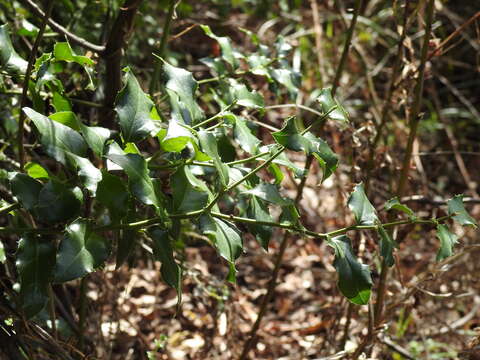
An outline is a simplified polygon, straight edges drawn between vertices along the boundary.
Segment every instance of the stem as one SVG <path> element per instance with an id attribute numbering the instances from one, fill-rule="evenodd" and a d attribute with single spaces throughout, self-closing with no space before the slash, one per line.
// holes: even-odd
<path id="1" fill-rule="evenodd" d="M 19 152 L 19 157 L 20 171 L 24 171 L 25 157 L 24 146 L 23 142 L 24 134 L 24 125 L 26 116 L 22 109 L 27 105 L 27 99 L 28 89 L 32 71 L 36 57 L 39 45 L 43 37 L 47 23 L 53 8 L 54 0 L 48 0 L 46 10 L 44 15 L 43 20 L 31 51 L 29 57 L 28 63 L 24 80 L 22 92 L 22 96 L 20 104 L 20 114 L 19 119 L 17 139 Z"/>
<path id="2" fill-rule="evenodd" d="M 229 104 L 217 114 L 193 126 L 192 125 L 192 129 L 196 129 L 201 127 L 207 124 L 212 121 L 216 120 L 223 117 L 227 111 L 229 111 L 236 103 L 236 101 L 234 101 L 230 104 Z"/>
<path id="3" fill-rule="evenodd" d="M 20 208 L 22 206 L 18 203 L 14 203 L 6 206 L 2 208 L 0 208 L 0 215 L 7 213 L 16 209 Z"/>
<path id="4" fill-rule="evenodd" d="M 168 37 L 170 32 L 170 28 L 174 13 L 176 5 L 176 0 L 170 0 L 169 5 L 167 16 L 165 22 L 163 29 L 161 41 L 159 46 L 158 57 L 163 58 L 165 54 L 167 42 Z M 157 84 L 160 74 L 162 62 L 158 58 L 155 62 L 154 72 L 150 82 L 149 93 L 152 98 L 153 98 L 157 88 Z"/>

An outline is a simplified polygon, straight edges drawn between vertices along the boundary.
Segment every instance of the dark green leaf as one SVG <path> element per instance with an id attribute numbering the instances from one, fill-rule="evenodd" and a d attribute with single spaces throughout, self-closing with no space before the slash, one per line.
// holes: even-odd
<path id="1" fill-rule="evenodd" d="M 35 211 L 38 217 L 44 221 L 51 223 L 60 222 L 64 222 L 79 215 L 83 198 L 82 191 L 78 188 L 70 189 L 63 184 L 54 180 L 50 180 L 42 189 L 39 194 L 38 203 L 35 208 Z"/>
<path id="2" fill-rule="evenodd" d="M 337 155 L 333 152 L 325 141 L 321 139 L 316 137 L 312 133 L 308 132 L 303 136 L 311 141 L 310 152 L 317 160 L 323 171 L 322 182 L 330 176 L 336 169 L 338 165 L 338 159 Z"/>
<path id="3" fill-rule="evenodd" d="M 3 264 L 5 263 L 6 259 L 5 251 L 3 243 L 0 240 L 0 263 Z"/>
<path id="4" fill-rule="evenodd" d="M 409 207 L 405 205 L 400 203 L 398 197 L 394 197 L 386 202 L 384 208 L 385 206 L 385 210 L 390 211 L 388 210 L 394 209 L 398 211 L 400 211 L 406 214 L 411 218 L 415 217 L 414 212 Z"/>
<path id="5" fill-rule="evenodd" d="M 182 276 L 182 268 L 176 263 L 171 242 L 168 235 L 168 231 L 155 228 L 149 231 L 149 234 L 154 242 L 153 250 L 155 259 L 156 260 L 161 262 L 161 272 L 163 280 L 170 286 L 176 289 L 178 297 L 178 303 L 181 303 L 182 288 L 181 290 Z"/>
<path id="6" fill-rule="evenodd" d="M 229 90 L 233 99 L 238 105 L 248 108 L 260 109 L 265 107 L 263 96 L 255 91 L 251 91 L 247 89 L 246 85 L 238 83 L 236 80 L 230 79 L 228 81 Z"/>
<path id="7" fill-rule="evenodd" d="M 364 305 L 368 303 L 370 298 L 372 283 L 369 267 L 359 262 L 353 252 L 350 239 L 346 235 L 342 235 L 328 240 L 328 244 L 334 248 L 335 252 L 335 256 L 334 265 L 338 274 L 338 286 L 342 294 L 350 301 L 355 304 Z"/>
<path id="8" fill-rule="evenodd" d="M 201 25 L 201 27 L 207 36 L 217 41 L 221 47 L 223 59 L 232 66 L 233 70 L 235 70 L 239 67 L 239 63 L 236 57 L 236 52 L 232 47 L 230 39 L 227 37 L 221 37 L 214 35 L 209 26 L 205 25 Z"/>
<path id="9" fill-rule="evenodd" d="M 448 209 L 448 214 L 450 215 L 454 214 L 453 219 L 462 225 L 467 225 L 472 226 L 476 228 L 478 224 L 468 213 L 465 208 L 463 202 L 463 195 L 456 195 L 451 199 L 447 201 Z"/>
<path id="10" fill-rule="evenodd" d="M 390 267 L 394 265 L 395 261 L 393 254 L 393 249 L 397 246 L 395 242 L 390 235 L 385 229 L 382 225 L 379 225 L 377 229 L 378 233 L 380 237 L 380 251 L 381 255 L 385 260 L 386 264 Z"/>
<path id="11" fill-rule="evenodd" d="M 172 107 L 172 115 L 173 119 L 181 123 L 185 123 L 191 125 L 204 119 L 204 113 L 195 101 L 195 92 L 198 86 L 198 85 L 191 73 L 183 69 L 174 67 L 165 62 L 163 68 L 167 77 L 166 88 Z"/>
<path id="12" fill-rule="evenodd" d="M 102 180 L 102 172 L 92 164 L 89 159 L 72 154 L 68 154 L 68 158 L 78 169 L 78 175 L 84 186 L 89 190 L 92 195 L 95 195 L 97 188 L 98 183 Z"/>
<path id="13" fill-rule="evenodd" d="M 172 119 L 169 123 L 168 130 L 166 135 L 161 142 L 161 147 L 167 152 L 180 152 L 186 147 L 189 142 L 193 140 L 193 136 L 191 132 L 184 127 L 178 124 L 178 122 Z"/>
<path id="14" fill-rule="evenodd" d="M 286 199 L 282 197 L 278 189 L 278 187 L 272 184 L 265 183 L 261 183 L 252 189 L 247 190 L 242 193 L 246 194 L 253 195 L 263 200 L 271 203 L 276 205 L 285 206 L 291 205 L 292 201 L 290 199 Z"/>
<path id="15" fill-rule="evenodd" d="M 242 241 L 238 229 L 232 224 L 216 218 L 214 218 L 206 214 L 200 217 L 200 225 L 202 232 L 208 235 L 213 239 L 214 243 L 221 255 L 223 257 L 232 264 L 241 255 L 243 248 Z"/>
<path id="16" fill-rule="evenodd" d="M 293 99 L 297 98 L 298 91 L 300 84 L 300 74 L 296 72 L 289 69 L 283 68 L 285 69 L 274 69 L 270 71 L 270 75 L 275 81 L 284 86 L 288 90 L 289 96 Z"/>
<path id="17" fill-rule="evenodd" d="M 151 178 L 150 179 L 146 160 L 141 155 L 133 154 L 119 155 L 121 154 L 107 153 L 107 158 L 124 169 L 129 178 L 129 185 L 131 190 L 135 197 L 136 197 L 145 204 L 160 207 L 161 203 L 156 194 L 154 185 Z"/>
<path id="18" fill-rule="evenodd" d="M 453 253 L 453 246 L 458 242 L 458 237 L 454 234 L 450 232 L 447 226 L 442 224 L 437 224 L 437 236 L 441 243 L 440 247 L 437 254 L 436 260 L 439 261 L 451 256 Z"/>
<path id="19" fill-rule="evenodd" d="M 125 76 L 125 87 L 119 93 L 117 97 L 115 109 L 118 115 L 120 125 L 123 137 L 126 142 L 134 142 L 142 140 L 152 132 L 156 128 L 151 117 L 151 111 L 154 105 L 150 99 L 142 90 L 137 80 L 131 71 L 128 71 Z"/>
<path id="20" fill-rule="evenodd" d="M 281 130 L 271 133 L 276 142 L 281 145 L 284 146 L 288 149 L 295 151 L 303 151 L 310 154 L 311 148 L 311 141 L 301 135 L 299 130 L 297 126 L 295 117 L 290 117 L 286 119 L 284 124 Z"/>
<path id="21" fill-rule="evenodd" d="M 27 62 L 19 56 L 13 47 L 10 37 L 8 29 L 8 25 L 0 25 L 0 68 L 5 70 L 7 73 L 11 73 L 13 74 L 18 73 L 22 74 L 26 72 L 27 66 Z"/>
<path id="22" fill-rule="evenodd" d="M 103 170 L 102 175 L 102 180 L 98 185 L 96 197 L 99 202 L 107 207 L 110 212 L 111 216 L 115 221 L 122 217 L 127 213 L 128 207 L 129 194 L 122 179 Z"/>
<path id="23" fill-rule="evenodd" d="M 110 138 L 111 134 L 109 129 L 101 127 L 87 126 L 80 122 L 80 129 L 88 145 L 97 156 L 102 157 L 106 141 Z"/>
<path id="24" fill-rule="evenodd" d="M 208 198 L 209 194 L 208 189 L 204 183 L 193 175 L 187 166 L 180 166 L 177 170 L 171 177 L 171 181 L 173 193 L 173 209 L 178 213 L 200 210 L 206 206 L 208 202 Z"/>
<path id="25" fill-rule="evenodd" d="M 351 209 L 355 216 L 355 219 L 358 225 L 374 225 L 378 220 L 375 209 L 370 202 L 367 197 L 364 190 L 363 184 L 359 183 L 361 184 L 356 185 L 348 200 L 348 207 Z"/>
<path id="26" fill-rule="evenodd" d="M 300 215 L 294 203 L 289 204 L 291 205 L 283 206 L 282 209 L 282 213 L 281 213 L 279 222 L 285 224 L 295 225 L 301 228 L 302 228 L 302 226 L 299 221 Z"/>
<path id="27" fill-rule="evenodd" d="M 260 201 L 257 197 L 253 196 L 249 201 L 249 206 L 247 210 L 247 216 L 252 219 L 260 221 L 264 221 L 273 222 L 273 220 L 269 213 L 268 206 L 264 202 Z M 271 226 L 260 225 L 256 224 L 249 224 L 248 227 L 253 235 L 255 235 L 256 239 L 265 250 L 268 250 L 268 245 L 270 240 L 272 236 L 273 231 Z"/>
<path id="28" fill-rule="evenodd" d="M 296 165 L 291 161 L 290 161 L 285 153 L 282 153 L 274 159 L 273 162 L 275 164 L 281 165 L 286 167 L 290 169 L 294 174 L 295 178 L 300 178 L 304 177 L 306 173 L 305 169 Z M 259 149 L 260 154 L 269 150 L 271 155 L 272 154 L 279 148 L 275 147 L 263 146 Z M 266 160 L 268 156 L 264 156 L 266 157 L 262 157 L 259 159 Z"/>
<path id="29" fill-rule="evenodd" d="M 228 166 L 223 163 L 218 153 L 217 145 L 217 141 L 213 133 L 202 130 L 198 132 L 198 138 L 203 152 L 207 154 L 210 158 L 211 157 L 219 175 L 220 183 L 222 187 L 226 187 L 229 183 Z"/>
<path id="30" fill-rule="evenodd" d="M 260 145 L 261 141 L 253 135 L 250 129 L 247 124 L 246 120 L 238 116 L 235 121 L 234 135 L 237 142 L 242 149 L 248 153 L 253 155 L 257 154 L 259 145 Z"/>
<path id="31" fill-rule="evenodd" d="M 320 104 L 324 113 L 326 113 L 335 106 L 338 107 L 329 114 L 329 118 L 333 120 L 339 121 L 342 123 L 349 123 L 347 111 L 333 98 L 330 88 L 323 88 L 317 100 Z"/>
<path id="32" fill-rule="evenodd" d="M 39 195 L 43 185 L 38 181 L 31 177 L 25 174 L 19 173 L 13 173 L 10 177 L 10 185 L 12 193 L 18 200 L 22 206 L 27 210 L 32 211 L 36 204 L 37 204 Z"/>
<path id="33" fill-rule="evenodd" d="M 105 239 L 91 231 L 86 220 L 80 219 L 69 225 L 66 229 L 66 235 L 62 240 L 59 246 L 56 263 L 55 272 L 55 282 L 66 282 L 80 278 L 92 272 L 103 264 L 109 255 L 109 247 Z"/>
<path id="34" fill-rule="evenodd" d="M 27 318 L 31 318 L 37 314 L 44 308 L 48 301 L 48 289 L 52 274 L 55 262 L 55 250 L 54 241 L 51 239 L 44 240 L 36 235 L 26 235 L 19 241 L 16 264 L 19 273 L 20 291 L 20 300 L 22 308 Z"/>

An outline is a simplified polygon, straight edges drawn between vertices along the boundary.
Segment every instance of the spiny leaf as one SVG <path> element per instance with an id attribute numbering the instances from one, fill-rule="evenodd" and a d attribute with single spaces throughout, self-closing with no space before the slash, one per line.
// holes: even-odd
<path id="1" fill-rule="evenodd" d="M 125 87 L 119 93 L 117 97 L 115 109 L 118 115 L 120 125 L 125 142 L 134 142 L 142 140 L 150 134 L 156 128 L 151 117 L 151 111 L 154 105 L 150 99 L 142 90 L 138 82 L 133 73 L 129 70 L 125 76 Z"/>
<path id="2" fill-rule="evenodd" d="M 228 37 L 220 37 L 215 35 L 211 30 L 209 26 L 205 25 L 201 25 L 201 29 L 202 28 L 206 35 L 218 42 L 222 50 L 222 56 L 224 60 L 232 66 L 233 70 L 235 70 L 239 67 L 239 63 L 236 57 L 236 51 L 234 50 Z"/>
<path id="3" fill-rule="evenodd" d="M 209 190 L 203 182 L 195 177 L 187 166 L 180 166 L 177 170 L 171 177 L 171 181 L 173 193 L 173 207 L 176 212 L 186 212 L 199 210 L 205 207 L 208 202 Z"/>
<path id="4" fill-rule="evenodd" d="M 169 123 L 168 130 L 166 135 L 161 142 L 161 146 L 165 151 L 170 152 L 180 152 L 186 147 L 189 142 L 193 140 L 193 136 L 191 132 L 184 127 L 180 125 L 176 120 L 171 120 Z"/>
<path id="5" fill-rule="evenodd" d="M 16 258 L 16 265 L 19 273 L 20 291 L 20 300 L 22 308 L 27 318 L 31 318 L 37 314 L 44 308 L 48 301 L 48 288 L 50 283 L 55 262 L 55 247 L 54 242 L 50 239 L 43 239 L 38 236 L 29 234 L 20 239 Z"/>
<path id="6" fill-rule="evenodd" d="M 334 265 L 338 274 L 338 286 L 343 295 L 350 301 L 355 304 L 364 305 L 368 303 L 370 298 L 372 283 L 369 267 L 359 262 L 353 252 L 350 239 L 345 234 L 328 240 L 328 244 L 334 248 L 335 252 L 335 256 Z"/>
<path id="7" fill-rule="evenodd" d="M 245 194 L 253 195 L 265 201 L 278 205 L 283 206 L 287 206 L 292 204 L 292 201 L 290 199 L 286 199 L 282 197 L 278 189 L 278 187 L 272 184 L 265 183 L 261 183 L 252 189 L 247 190 L 242 193 Z"/>
<path id="8" fill-rule="evenodd" d="M 85 89 L 91 90 L 95 90 L 95 86 L 92 75 L 94 62 L 88 57 L 75 54 L 75 53 L 68 42 L 57 42 L 54 46 L 53 56 L 54 60 L 59 61 L 74 62 L 82 66 L 85 71 L 89 79 L 89 83 Z"/>
<path id="9" fill-rule="evenodd" d="M 249 201 L 249 206 L 247 210 L 247 216 L 252 219 L 255 219 L 259 221 L 265 221 L 272 222 L 273 220 L 269 213 L 268 206 L 262 201 L 255 196 L 253 196 Z M 271 226 L 267 226 L 255 224 L 249 224 L 248 227 L 253 235 L 255 235 L 256 239 L 265 250 L 268 250 L 268 245 L 270 240 L 272 236 L 273 231 Z"/>
<path id="10" fill-rule="evenodd" d="M 102 157 L 104 152 L 105 142 L 110 138 L 111 134 L 110 130 L 106 128 L 102 127 L 94 126 L 87 126 L 80 122 L 80 130 L 82 133 L 84 138 L 88 145 L 97 156 Z"/>
<path id="11" fill-rule="evenodd" d="M 356 185 L 348 200 L 348 207 L 351 209 L 355 216 L 355 219 L 358 225 L 374 225 L 378 220 L 375 209 L 370 202 L 367 197 L 364 190 L 363 184 L 359 183 L 361 184 Z"/>
<path id="12" fill-rule="evenodd" d="M 229 183 L 228 166 L 223 163 L 218 153 L 217 142 L 215 136 L 210 132 L 204 130 L 198 131 L 198 138 L 203 152 L 212 158 L 214 164 L 218 172 L 219 176 L 220 183 L 222 187 L 226 187 Z"/>
<path id="13" fill-rule="evenodd" d="M 60 244 L 57 256 L 55 271 L 55 282 L 66 282 L 80 278 L 92 272 L 97 268 L 102 265 L 109 255 L 109 247 L 105 239 L 91 231 L 86 220 L 82 219 L 75 221 L 66 228 L 66 235 L 62 240 Z"/>
<path id="14" fill-rule="evenodd" d="M 252 132 L 248 126 L 246 120 L 238 116 L 235 121 L 234 135 L 239 145 L 242 149 L 248 153 L 253 155 L 258 152 L 258 148 L 261 142 L 261 141 L 252 134 Z"/>
<path id="15" fill-rule="evenodd" d="M 437 224 L 437 236 L 441 243 L 440 247 L 437 254 L 436 260 L 439 261 L 451 256 L 453 253 L 453 246 L 458 242 L 458 237 L 454 234 L 450 232 L 447 226 L 442 224 Z"/>
<path id="16" fill-rule="evenodd" d="M 116 176 L 111 174 L 106 171 L 102 171 L 102 180 L 98 185 L 96 198 L 99 202 L 107 207 L 114 221 L 118 220 L 127 213 L 128 207 L 129 194 L 123 180 Z"/>
<path id="17" fill-rule="evenodd" d="M 453 219 L 462 225 L 467 225 L 472 226 L 476 228 L 478 224 L 468 213 L 465 208 L 463 202 L 463 195 L 456 195 L 451 199 L 447 201 L 448 209 L 448 214 L 450 215 L 454 214 Z"/>
<path id="18" fill-rule="evenodd" d="M 394 209 L 398 211 L 404 212 L 406 214 L 411 218 L 415 217 L 414 211 L 409 208 L 409 207 L 405 205 L 400 203 L 398 197 L 394 197 L 386 202 L 384 208 L 385 206 L 385 210 L 390 211 L 388 210 Z"/>
<path id="19" fill-rule="evenodd" d="M 328 112 L 335 106 L 337 108 L 329 113 L 329 118 L 340 122 L 345 124 L 349 122 L 348 115 L 346 111 L 333 97 L 331 93 L 331 88 L 323 88 L 317 100 L 320 104 L 324 113 Z"/>

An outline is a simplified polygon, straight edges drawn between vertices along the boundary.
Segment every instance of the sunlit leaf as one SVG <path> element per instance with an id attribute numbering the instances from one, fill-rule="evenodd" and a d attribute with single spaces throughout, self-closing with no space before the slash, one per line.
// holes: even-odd
<path id="1" fill-rule="evenodd" d="M 208 189 L 204 183 L 193 175 L 187 166 L 182 166 L 177 169 L 177 171 L 172 175 L 171 180 L 173 195 L 173 207 L 175 211 L 179 213 L 199 210 L 203 208 L 207 205 L 209 196 Z"/>
<path id="2" fill-rule="evenodd" d="M 348 206 L 355 216 L 355 219 L 358 225 L 374 225 L 378 220 L 375 209 L 370 202 L 367 197 L 364 190 L 363 184 L 359 183 L 361 184 L 356 185 L 348 200 Z"/>
<path id="3" fill-rule="evenodd" d="M 408 215 L 410 218 L 415 217 L 413 210 L 412 210 L 407 206 L 403 204 L 401 204 L 398 198 L 399 197 L 394 197 L 386 202 L 384 208 L 385 206 L 385 210 L 390 211 L 388 210 L 394 209 L 398 211 L 400 211 Z"/>
<path id="4" fill-rule="evenodd" d="M 220 183 L 222 187 L 226 187 L 229 181 L 228 166 L 223 163 L 218 153 L 217 141 L 213 133 L 206 131 L 202 130 L 198 132 L 198 138 L 203 152 L 207 154 L 210 158 L 211 157 L 219 175 Z"/>
<path id="5" fill-rule="evenodd" d="M 463 202 L 463 195 L 456 195 L 451 199 L 447 201 L 448 209 L 448 214 L 451 215 L 456 214 L 453 217 L 453 219 L 462 225 L 468 225 L 476 228 L 478 224 L 468 213 L 465 208 Z"/>
<path id="6" fill-rule="evenodd" d="M 260 145 L 261 141 L 252 134 L 252 132 L 248 126 L 246 120 L 240 117 L 235 119 L 234 135 L 239 145 L 242 149 L 248 153 L 253 155 L 257 153 L 259 145 Z"/>
<path id="7" fill-rule="evenodd" d="M 212 32 L 209 26 L 205 25 L 201 25 L 201 27 L 207 36 L 217 41 L 221 47 L 223 59 L 232 66 L 233 70 L 235 70 L 239 67 L 239 63 L 236 57 L 236 52 L 233 48 L 231 44 L 231 40 L 227 37 L 223 37 L 217 36 Z"/>
<path id="8" fill-rule="evenodd" d="M 26 72 L 27 66 L 27 62 L 19 56 L 13 47 L 10 37 L 8 29 L 8 25 L 0 25 L 0 68 L 5 70 L 7 73 L 11 73 L 13 74 L 18 73 L 22 74 Z"/>
<path id="9" fill-rule="evenodd" d="M 329 113 L 329 117 L 330 119 L 338 121 L 342 123 L 349 123 L 347 111 L 333 98 L 330 88 L 323 88 L 317 100 L 320 104 L 324 113 L 328 112 L 335 106 L 337 108 Z"/>
<path id="10" fill-rule="evenodd" d="M 161 142 L 161 146 L 165 151 L 170 152 L 181 152 L 193 138 L 192 134 L 189 130 L 182 126 L 178 124 L 177 120 L 170 120 L 168 128 L 167 133 Z"/>
<path id="11" fill-rule="evenodd" d="M 439 261 L 451 256 L 453 253 L 453 246 L 458 242 L 458 237 L 454 234 L 450 232 L 447 226 L 442 224 L 437 224 L 437 236 L 441 243 L 440 247 L 437 253 L 436 260 Z"/>
<path id="12" fill-rule="evenodd" d="M 25 169 L 30 177 L 37 179 L 47 179 L 49 178 L 49 174 L 47 170 L 40 165 L 36 163 L 32 162 L 29 162 L 25 164 Z"/>
<path id="13" fill-rule="evenodd" d="M 278 189 L 278 187 L 272 184 L 262 183 L 251 189 L 244 191 L 243 194 L 253 195 L 265 201 L 278 205 L 282 206 L 286 206 L 292 204 L 292 202 L 290 199 L 286 199 L 282 197 Z"/>

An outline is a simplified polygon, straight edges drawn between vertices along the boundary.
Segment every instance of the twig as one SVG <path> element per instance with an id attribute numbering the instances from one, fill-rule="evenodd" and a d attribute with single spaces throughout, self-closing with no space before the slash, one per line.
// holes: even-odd
<path id="1" fill-rule="evenodd" d="M 42 39 L 49 18 L 53 8 L 54 0 L 48 0 L 46 10 L 43 16 L 43 20 L 31 51 L 29 57 L 28 63 L 26 71 L 22 91 L 22 96 L 20 104 L 20 113 L 19 118 L 17 139 L 19 152 L 19 159 L 20 171 L 24 171 L 25 155 L 23 142 L 24 134 L 24 126 L 26 115 L 22 110 L 27 104 L 27 97 L 30 79 L 35 60 L 39 45 Z"/>

